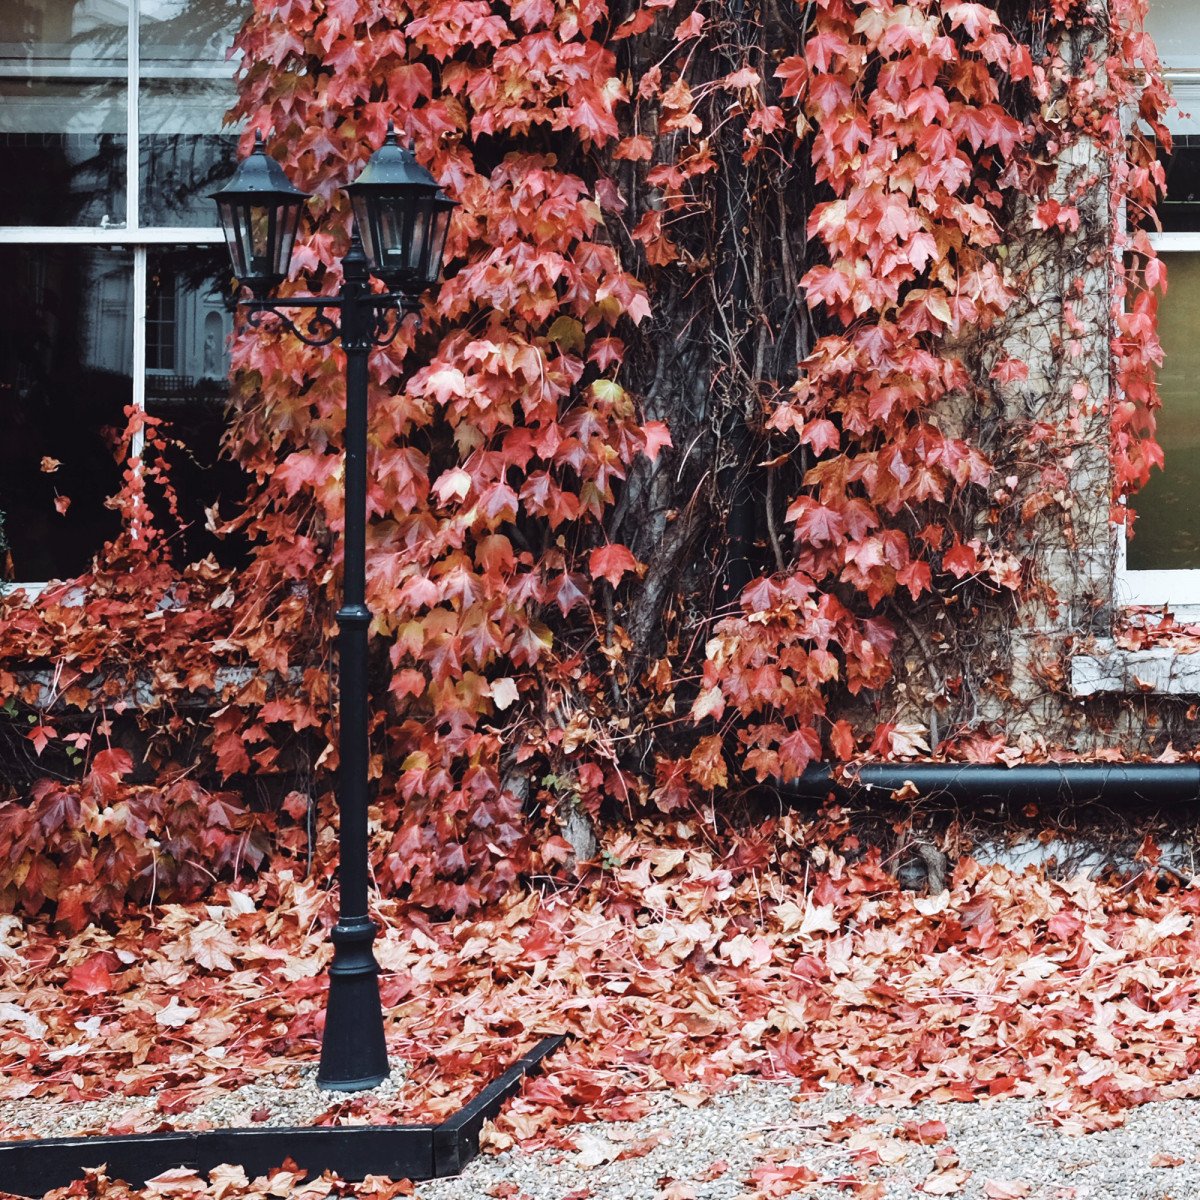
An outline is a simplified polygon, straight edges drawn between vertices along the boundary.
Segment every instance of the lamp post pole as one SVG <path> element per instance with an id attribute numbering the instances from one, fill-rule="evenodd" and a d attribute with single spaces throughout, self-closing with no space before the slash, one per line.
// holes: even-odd
<path id="1" fill-rule="evenodd" d="M 339 917 L 330 935 L 334 949 L 317 1085 L 330 1090 L 355 1091 L 374 1087 L 389 1075 L 377 965 L 372 947 L 378 929 L 368 914 L 368 637 L 371 615 L 365 603 L 367 494 L 368 356 L 373 347 L 387 346 L 397 336 L 405 314 L 416 310 L 421 292 L 435 283 L 440 269 L 452 204 L 389 128 L 387 141 L 372 157 L 359 179 L 349 186 L 357 227 L 342 263 L 343 279 L 337 296 L 291 296 L 272 301 L 269 293 L 286 277 L 305 194 L 295 189 L 257 135 L 254 152 L 242 162 L 230 183 L 214 194 L 236 276 L 254 298 L 238 302 L 256 328 L 270 315 L 309 346 L 325 347 L 340 339 L 346 358 L 346 397 L 342 608 L 337 612 L 339 676 Z M 310 310 L 311 316 L 297 324 L 282 309 Z M 372 274 L 390 289 L 383 294 L 371 290 Z"/>
<path id="2" fill-rule="evenodd" d="M 337 1090 L 359 1090 L 377 1085 L 388 1075 L 388 1068 L 376 960 L 371 946 L 378 930 L 368 915 L 368 701 L 367 660 L 370 613 L 365 604 L 365 549 L 367 492 L 368 356 L 374 324 L 367 261 L 357 235 L 344 261 L 341 300 L 341 338 L 346 357 L 346 420 L 344 438 L 343 604 L 337 614 L 339 630 L 339 919 L 331 934 L 334 949 L 318 1083 Z"/>

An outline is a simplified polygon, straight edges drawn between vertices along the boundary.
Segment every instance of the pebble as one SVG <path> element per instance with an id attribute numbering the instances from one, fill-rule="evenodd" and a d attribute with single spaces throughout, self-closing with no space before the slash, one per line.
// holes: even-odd
<path id="1" fill-rule="evenodd" d="M 154 1093 L 144 1097 L 113 1095 L 97 1100 L 66 1103 L 57 1100 L 31 1098 L 0 1102 L 0 1138 L 42 1138 L 105 1133 L 115 1126 L 132 1126 L 139 1130 L 154 1130 L 164 1127 L 185 1128 L 286 1127 L 311 1125 L 334 1105 L 347 1101 L 350 1094 L 321 1090 L 316 1083 L 317 1065 L 305 1064 L 283 1069 L 234 1089 L 216 1090 L 188 1110 L 171 1114 L 159 1113 Z M 378 1088 L 352 1094 L 384 1102 L 400 1097 L 408 1066 L 398 1062 Z"/>

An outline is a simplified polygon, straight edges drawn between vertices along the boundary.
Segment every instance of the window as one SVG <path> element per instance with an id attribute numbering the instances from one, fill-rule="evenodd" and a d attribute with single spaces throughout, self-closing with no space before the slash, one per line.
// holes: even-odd
<path id="1" fill-rule="evenodd" d="M 235 97 L 229 49 L 244 12 L 244 0 L 6 0 L 0 31 L 0 268 L 7 285 L 0 297 L 0 386 L 6 429 L 0 444 L 0 580 L 33 583 L 80 574 L 117 524 L 105 501 L 118 487 L 123 466 L 113 456 L 128 404 L 167 419 L 173 452 L 171 462 L 187 525 L 178 538 L 180 557 L 199 557 L 220 545 L 205 529 L 205 508 L 223 500 L 226 511 L 243 490 L 240 472 L 217 455 L 224 419 L 227 340 L 233 324 L 222 295 L 227 269 L 209 193 L 232 172 L 237 138 L 222 122 Z"/>
<path id="2" fill-rule="evenodd" d="M 1170 87 L 1179 105 L 1168 118 L 1176 146 L 1167 163 L 1168 194 L 1158 213 L 1164 230 L 1153 241 L 1168 269 L 1169 291 L 1160 306 L 1160 331 L 1165 361 L 1158 375 L 1163 406 L 1158 414 L 1158 439 L 1164 450 L 1165 465 L 1129 503 L 1137 514 L 1133 536 L 1126 541 L 1120 591 L 1123 603 L 1183 606 L 1200 605 L 1200 394 L 1194 384 L 1200 376 L 1200 190 L 1200 13 L 1192 0 L 1151 0 L 1147 25 L 1159 49 Z"/>
<path id="3" fill-rule="evenodd" d="M 171 372 L 175 370 L 177 329 L 176 318 L 176 295 L 177 281 L 171 270 L 161 268 L 148 272 L 147 286 L 146 345 L 146 364 L 148 372 Z"/>

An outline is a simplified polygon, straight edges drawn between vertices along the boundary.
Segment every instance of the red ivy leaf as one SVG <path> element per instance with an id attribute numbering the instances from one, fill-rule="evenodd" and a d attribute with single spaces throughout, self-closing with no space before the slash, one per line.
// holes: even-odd
<path id="1" fill-rule="evenodd" d="M 593 579 L 605 578 L 614 587 L 618 585 L 622 577 L 627 573 L 636 571 L 638 564 L 631 552 L 625 546 L 616 543 L 594 549 L 591 553 L 589 561 L 589 571 Z"/>
<path id="2" fill-rule="evenodd" d="M 113 981 L 110 971 L 119 961 L 114 954 L 108 951 L 103 951 L 94 954 L 71 970 L 66 981 L 66 989 L 92 996 L 110 993 L 113 988 Z"/>

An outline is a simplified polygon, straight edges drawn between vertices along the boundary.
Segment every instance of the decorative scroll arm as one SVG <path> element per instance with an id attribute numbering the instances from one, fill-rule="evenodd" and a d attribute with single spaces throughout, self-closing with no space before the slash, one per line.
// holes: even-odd
<path id="1" fill-rule="evenodd" d="M 255 329 L 267 327 L 267 316 L 273 317 L 287 330 L 306 345 L 320 347 L 330 345 L 342 335 L 342 323 L 327 311 L 342 312 L 348 300 L 343 297 L 321 297 L 293 296 L 277 301 L 255 299 L 239 301 L 239 306 L 246 312 L 249 325 Z M 369 342 L 371 346 L 386 347 L 396 340 L 407 316 L 420 310 L 419 300 L 404 293 L 371 295 L 367 303 L 371 311 Z M 293 320 L 283 310 L 288 308 L 313 309 L 311 317 Z"/>
<path id="2" fill-rule="evenodd" d="M 385 347 L 395 341 L 408 315 L 419 312 L 419 301 L 403 292 L 372 297 L 374 303 L 373 320 L 370 338 L 372 346 Z"/>
<path id="3" fill-rule="evenodd" d="M 329 346 L 341 335 L 341 326 L 338 319 L 325 310 L 341 311 L 342 301 L 337 297 L 289 297 L 280 301 L 253 300 L 240 302 L 241 307 L 247 312 L 248 322 L 253 329 L 266 327 L 266 318 L 271 315 L 286 329 L 306 345 L 317 347 Z M 294 320 L 284 313 L 285 308 L 313 309 L 311 316 Z"/>

